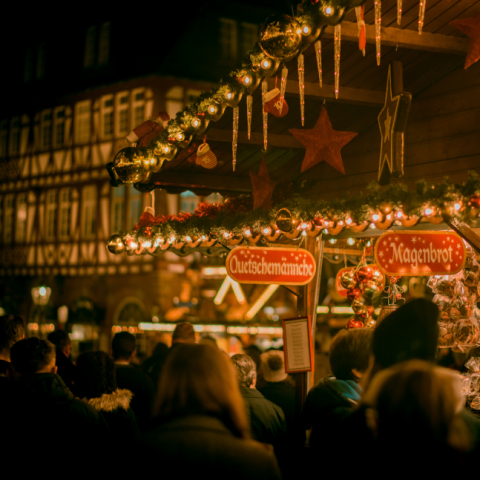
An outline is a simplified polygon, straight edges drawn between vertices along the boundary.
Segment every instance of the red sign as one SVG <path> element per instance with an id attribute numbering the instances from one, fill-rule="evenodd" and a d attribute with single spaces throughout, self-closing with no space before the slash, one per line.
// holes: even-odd
<path id="1" fill-rule="evenodd" d="M 294 285 L 304 285 L 310 282 L 313 278 L 316 270 L 316 266 L 314 258 L 307 250 L 290 248 L 237 247 L 230 252 L 226 260 L 226 266 L 228 275 L 234 280 L 240 283 L 263 284 Z"/>
<path id="2" fill-rule="evenodd" d="M 454 274 L 463 269 L 466 258 L 466 251 L 464 243 L 460 236 L 453 232 L 411 231 L 391 231 L 385 233 L 378 238 L 375 247 L 375 259 L 380 270 L 389 276 L 418 276 L 447 275 Z"/>
<path id="3" fill-rule="evenodd" d="M 340 282 L 342 274 L 347 271 L 354 270 L 358 267 L 353 266 L 355 267 L 350 267 L 342 268 L 337 274 L 335 281 L 335 285 L 337 293 L 341 296 L 346 298 L 347 296 L 347 289 L 346 289 L 342 286 Z M 371 264 L 367 265 L 373 269 L 380 270 L 377 265 L 373 264 Z M 385 281 L 383 281 L 381 287 L 383 291 L 383 289 L 385 285 Z"/>

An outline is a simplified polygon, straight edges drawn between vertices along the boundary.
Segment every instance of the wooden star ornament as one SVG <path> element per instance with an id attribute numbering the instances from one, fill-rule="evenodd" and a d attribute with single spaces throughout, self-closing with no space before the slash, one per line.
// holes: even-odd
<path id="1" fill-rule="evenodd" d="M 261 207 L 265 210 L 269 210 L 271 207 L 272 196 L 276 183 L 269 178 L 265 158 L 262 159 L 258 175 L 250 171 L 251 180 L 253 188 L 254 210 Z"/>
<path id="2" fill-rule="evenodd" d="M 358 134 L 354 132 L 335 131 L 332 126 L 325 107 L 322 107 L 319 117 L 313 129 L 289 129 L 290 133 L 300 141 L 306 148 L 306 153 L 302 165 L 301 171 L 302 173 L 320 162 L 324 161 L 337 170 L 345 175 L 345 171 L 341 155 L 341 149 L 354 138 Z"/>
<path id="3" fill-rule="evenodd" d="M 467 54 L 464 68 L 467 69 L 471 65 L 480 59 L 480 12 L 476 17 L 464 19 L 454 20 L 450 22 L 452 25 L 470 38 L 470 40 Z"/>

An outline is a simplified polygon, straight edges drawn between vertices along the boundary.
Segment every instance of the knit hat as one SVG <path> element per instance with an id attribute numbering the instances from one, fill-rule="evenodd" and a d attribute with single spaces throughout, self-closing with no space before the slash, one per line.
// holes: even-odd
<path id="1" fill-rule="evenodd" d="M 438 339 L 438 327 L 439 309 L 435 304 L 422 298 L 418 298 L 407 303 L 386 317 L 377 327 L 374 332 L 372 348 L 376 361 L 383 369 L 403 361 L 411 359 L 419 359 L 433 362 L 436 356 Z"/>
<path id="2" fill-rule="evenodd" d="M 284 352 L 275 350 L 271 350 L 266 352 L 261 355 L 261 367 L 264 377 L 267 382 L 278 382 L 282 381 L 286 379 L 288 375 L 285 371 L 284 356 Z"/>

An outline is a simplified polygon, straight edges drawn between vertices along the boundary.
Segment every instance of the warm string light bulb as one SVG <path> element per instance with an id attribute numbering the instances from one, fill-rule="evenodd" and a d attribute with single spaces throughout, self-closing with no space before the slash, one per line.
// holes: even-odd
<path id="1" fill-rule="evenodd" d="M 251 76 L 249 75 L 245 75 L 242 80 L 242 83 L 245 85 L 251 85 L 253 80 Z"/>
<path id="2" fill-rule="evenodd" d="M 267 227 L 266 226 L 263 230 L 263 234 L 267 236 L 271 234 L 272 232 L 271 228 Z"/>
<path id="3" fill-rule="evenodd" d="M 251 230 L 249 229 L 247 229 L 244 231 L 244 235 L 248 237 L 251 236 Z"/>
<path id="4" fill-rule="evenodd" d="M 457 212 L 458 211 L 461 209 L 461 204 L 457 202 L 457 203 L 454 204 L 454 208 Z"/>
<path id="5" fill-rule="evenodd" d="M 191 124 L 194 128 L 198 128 L 200 126 L 201 122 L 198 118 L 194 118 L 191 123 Z"/>
<path id="6" fill-rule="evenodd" d="M 228 100 L 229 100 L 233 99 L 233 95 L 234 96 L 232 92 L 231 91 L 227 91 L 225 94 L 225 98 Z"/>
<path id="7" fill-rule="evenodd" d="M 261 67 L 264 69 L 268 69 L 270 68 L 272 64 L 271 60 L 267 59 L 263 59 L 261 63 Z"/>
<path id="8" fill-rule="evenodd" d="M 352 218 L 348 217 L 345 221 L 346 224 L 348 225 L 352 224 L 353 221 Z"/>
<path id="9" fill-rule="evenodd" d="M 380 65 L 381 51 L 381 0 L 375 0 L 374 6 L 375 16 L 375 31 L 376 47 L 376 51 L 377 65 Z"/>
<path id="10" fill-rule="evenodd" d="M 208 112 L 213 115 L 214 114 L 216 114 L 218 110 L 217 106 L 213 105 L 210 105 L 208 108 Z"/>
<path id="11" fill-rule="evenodd" d="M 169 145 L 164 145 L 162 149 L 163 153 L 167 154 L 170 153 L 171 149 Z"/>
<path id="12" fill-rule="evenodd" d="M 177 133 L 175 137 L 177 141 L 182 142 L 180 141 L 184 141 L 185 137 L 186 136 L 182 133 L 181 132 Z"/>
<path id="13" fill-rule="evenodd" d="M 334 60 L 335 66 L 334 70 L 335 82 L 335 98 L 338 99 L 339 93 L 340 64 L 341 48 L 341 24 L 335 25 L 334 34 Z"/>
<path id="14" fill-rule="evenodd" d="M 151 247 L 151 243 L 150 241 L 147 241 L 143 242 L 143 247 L 145 248 L 149 248 Z"/>
<path id="15" fill-rule="evenodd" d="M 321 41 L 319 40 L 317 41 L 316 41 L 314 46 L 315 46 L 317 64 L 319 79 L 319 83 L 321 89 L 323 84 L 322 59 L 322 50 Z"/>
<path id="16" fill-rule="evenodd" d="M 355 240 L 352 238 L 348 238 L 347 240 L 347 244 L 351 246 L 353 246 L 355 244 Z"/>
<path id="17" fill-rule="evenodd" d="M 329 6 L 325 6 L 323 9 L 324 15 L 329 16 L 331 16 L 334 12 L 334 11 L 333 7 Z"/>
<path id="18" fill-rule="evenodd" d="M 308 25 L 304 25 L 302 28 L 302 32 L 301 33 L 306 36 L 311 34 L 311 29 Z"/>

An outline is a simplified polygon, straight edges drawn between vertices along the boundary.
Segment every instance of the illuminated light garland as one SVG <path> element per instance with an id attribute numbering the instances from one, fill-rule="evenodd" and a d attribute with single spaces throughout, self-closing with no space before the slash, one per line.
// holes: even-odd
<path id="1" fill-rule="evenodd" d="M 222 276 L 227 275 L 227 271 L 225 267 L 206 267 L 202 269 L 202 274 L 205 276 Z"/>
<path id="2" fill-rule="evenodd" d="M 228 276 L 226 276 L 215 297 L 213 301 L 216 305 L 220 305 L 224 300 L 229 287 L 231 286 L 234 293 L 237 299 L 240 304 L 244 304 L 246 302 L 246 298 L 241 287 L 237 282 L 233 280 Z"/>
<path id="3" fill-rule="evenodd" d="M 274 292 L 278 289 L 279 285 L 271 284 L 266 289 L 260 296 L 253 305 L 248 311 L 245 316 L 246 319 L 249 320 L 253 318 L 263 306 L 268 299 L 272 296 Z"/>
<path id="4" fill-rule="evenodd" d="M 343 315 L 352 314 L 354 313 L 352 307 L 348 306 L 335 306 L 331 308 L 331 312 L 336 315 Z"/>
<path id="5" fill-rule="evenodd" d="M 316 58 L 318 71 L 320 88 L 322 88 L 323 84 L 322 59 L 322 50 L 321 41 L 319 40 L 315 42 L 315 44 Z"/>
<path id="6" fill-rule="evenodd" d="M 328 306 L 317 306 L 317 314 L 328 314 L 330 310 Z"/>

